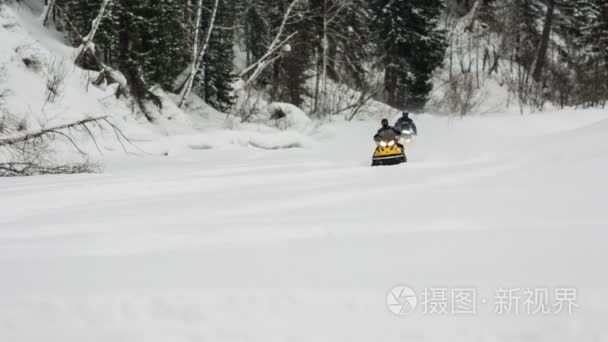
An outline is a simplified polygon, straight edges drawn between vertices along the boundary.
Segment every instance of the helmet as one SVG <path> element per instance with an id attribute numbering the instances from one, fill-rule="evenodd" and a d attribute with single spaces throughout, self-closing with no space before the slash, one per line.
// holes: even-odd
<path id="1" fill-rule="evenodd" d="M 387 128 L 389 126 L 389 122 L 388 119 L 382 119 L 382 127 Z"/>
<path id="2" fill-rule="evenodd" d="M 405 111 L 403 112 L 402 113 L 402 117 L 407 118 L 409 117 L 409 112 Z"/>

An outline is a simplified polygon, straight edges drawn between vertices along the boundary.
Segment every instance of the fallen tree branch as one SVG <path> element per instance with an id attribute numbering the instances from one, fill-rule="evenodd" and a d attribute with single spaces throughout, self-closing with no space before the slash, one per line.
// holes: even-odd
<path id="1" fill-rule="evenodd" d="M 98 171 L 98 167 L 96 165 L 88 163 L 84 163 L 68 164 L 50 167 L 37 165 L 34 163 L 24 163 L 11 162 L 7 163 L 0 163 L 0 177 L 28 176 L 35 175 L 48 175 L 71 174 L 93 173 Z"/>
<path id="2" fill-rule="evenodd" d="M 72 130 L 79 130 L 86 133 L 101 154 L 101 149 L 94 134 L 89 125 L 95 126 L 101 130 L 110 127 L 116 138 L 126 153 L 130 154 L 125 142 L 141 151 L 127 135 L 106 116 L 87 118 L 79 121 L 49 128 L 15 137 L 0 139 L 0 152 L 9 157 L 7 162 L 0 162 L 0 177 L 7 176 L 26 176 L 48 174 L 62 174 L 89 173 L 97 171 L 99 167 L 89 162 L 86 153 L 78 144 L 71 134 Z M 50 145 L 56 138 L 64 139 L 84 158 L 84 162 L 78 163 L 58 165 L 54 162 L 48 161 L 54 152 Z"/>
<path id="3" fill-rule="evenodd" d="M 107 117 L 103 117 L 89 118 L 73 123 L 42 130 L 38 132 L 34 133 L 27 134 L 23 136 L 15 138 L 10 138 L 0 139 L 0 147 L 10 146 L 13 145 L 30 140 L 32 140 L 43 137 L 46 135 L 63 134 L 59 131 L 66 130 L 79 126 L 81 126 L 87 123 L 102 121 L 107 119 Z"/>

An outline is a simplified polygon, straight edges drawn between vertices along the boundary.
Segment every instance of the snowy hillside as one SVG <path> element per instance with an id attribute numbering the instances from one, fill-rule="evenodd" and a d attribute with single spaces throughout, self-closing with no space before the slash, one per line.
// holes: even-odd
<path id="1" fill-rule="evenodd" d="M 73 62 L 78 51 L 67 46 L 63 39 L 58 33 L 46 30 L 41 24 L 35 10 L 30 9 L 30 5 L 38 3 L 31 0 L 20 5 L 0 6 L 0 39 L 3 43 L 0 47 L 0 63 L 2 70 L 0 88 L 8 90 L 4 99 L 5 115 L 14 120 L 24 122 L 25 132 L 34 132 L 40 129 L 52 127 L 83 119 L 87 117 L 109 116 L 119 125 L 127 130 L 137 138 L 161 135 L 173 132 L 193 131 L 184 128 L 196 125 L 196 121 L 176 108 L 168 99 L 164 99 L 164 111 L 156 113 L 157 125 L 148 125 L 142 115 L 136 114 L 128 101 L 116 100 L 114 94 L 117 85 L 96 87 L 91 84 L 97 76 L 96 72 L 85 71 L 75 66 Z M 118 144 L 108 137 L 103 137 L 99 140 L 106 145 L 105 150 L 116 150 Z M 51 90 L 50 85 L 54 79 L 58 80 Z"/>
<path id="2" fill-rule="evenodd" d="M 310 144 L 308 134 L 314 132 L 314 126 L 300 111 L 283 119 L 271 122 L 275 127 L 255 124 L 241 124 L 241 119 L 228 116 L 215 110 L 193 94 L 187 102 L 183 110 L 176 107 L 174 99 L 157 88 L 156 93 L 162 100 L 162 109 L 149 106 L 154 122 L 150 122 L 128 98 L 115 99 L 116 84 L 96 86 L 91 83 L 99 76 L 97 72 L 85 71 L 73 64 L 78 50 L 67 46 L 60 33 L 45 29 L 39 21 L 40 8 L 38 1 L 26 1 L 19 5 L 0 6 L 0 53 L 0 92 L 6 91 L 1 103 L 4 111 L 0 112 L 0 123 L 7 122 L 23 128 L 16 132 L 8 131 L 15 136 L 65 124 L 91 117 L 107 116 L 134 141 L 155 141 L 178 134 L 187 135 L 205 133 L 205 144 L 193 146 L 187 140 L 180 147 L 159 143 L 159 151 L 141 151 L 139 147 L 127 145 L 128 152 L 139 154 L 158 153 L 166 155 L 177 149 L 202 148 L 229 145 L 250 146 L 273 149 L 285 146 Z M 72 137 L 81 149 L 88 153 L 88 158 L 104 166 L 106 156 L 114 154 L 124 154 L 123 147 L 111 129 L 98 130 L 96 126 L 91 128 L 97 140 L 93 142 L 87 133 L 73 132 Z M 73 161 L 81 158 L 69 141 L 60 138 L 53 142 L 54 153 L 51 157 L 55 162 Z M 49 83 L 56 78 L 60 79 L 57 86 L 53 86 L 53 97 L 49 101 Z M 97 150 L 95 143 L 100 145 L 101 151 Z M 0 162 L 6 157 L 0 153 Z"/>

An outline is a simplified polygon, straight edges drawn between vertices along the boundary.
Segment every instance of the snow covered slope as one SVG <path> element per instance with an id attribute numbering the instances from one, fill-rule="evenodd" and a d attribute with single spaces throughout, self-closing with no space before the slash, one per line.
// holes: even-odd
<path id="1" fill-rule="evenodd" d="M 197 146 L 203 148 L 220 144 L 254 145 L 271 149 L 292 145 L 302 146 L 311 143 L 306 134 L 315 126 L 299 121 L 297 127 L 286 130 L 252 124 L 241 124 L 239 119 L 230 118 L 212 108 L 194 95 L 187 102 L 183 111 L 177 107 L 168 95 L 159 90 L 155 90 L 164 102 L 162 110 L 151 105 L 147 108 L 154 119 L 153 125 L 128 99 L 115 99 L 116 84 L 97 87 L 91 84 L 97 77 L 97 73 L 80 69 L 73 62 L 77 53 L 76 49 L 67 46 L 61 34 L 45 28 L 40 23 L 39 17 L 42 1 L 30 0 L 8 5 L 0 5 L 0 93 L 9 90 L 2 103 L 7 112 L 0 112 L 0 124 L 8 114 L 10 121 L 23 123 L 24 130 L 20 134 L 74 122 L 89 117 L 109 116 L 130 138 L 140 141 L 155 141 L 160 146 L 159 153 L 165 154 L 172 153 L 175 148 L 191 148 L 186 140 L 183 145 L 176 147 L 160 140 L 173 135 L 198 134 L 207 130 L 208 143 Z M 124 153 L 113 131 L 104 131 L 95 131 L 102 153 L 98 152 L 88 135 L 73 132 L 73 137 L 82 149 L 89 152 L 91 160 L 103 164 L 108 155 Z M 53 147 L 57 152 L 52 158 L 60 162 L 80 157 L 69 142 L 58 139 Z M 57 95 L 53 101 L 48 101 L 47 82 L 57 76 L 62 80 L 56 88 Z M 238 129 L 240 133 L 226 132 L 219 141 L 211 138 L 218 135 L 213 132 L 224 128 Z"/>
<path id="2" fill-rule="evenodd" d="M 334 124 L 319 131 L 312 143 L 301 148 L 270 150 L 228 142 L 239 137 L 223 131 L 209 132 L 209 136 L 176 136 L 141 146 L 157 156 L 166 144 L 176 146 L 168 157 L 114 157 L 105 174 L 1 180 L 0 193 L 0 336 L 7 341 L 378 341 L 605 341 L 608 336 L 608 279 L 603 263 L 607 260 L 608 180 L 607 116 L 601 112 L 562 112 L 525 117 L 499 116 L 450 121 L 430 116 L 419 116 L 421 136 L 410 149 L 411 164 L 396 167 L 369 168 L 375 123 Z M 407 317 L 395 317 L 386 307 L 386 293 L 395 285 L 404 283 L 421 293 L 425 287 L 474 287 L 479 293 L 478 313 L 474 316 L 424 315 L 420 309 Z M 499 287 L 573 287 L 579 291 L 574 315 L 494 315 L 493 291 Z"/>
<path id="3" fill-rule="evenodd" d="M 117 100 L 114 95 L 117 84 L 96 86 L 91 83 L 97 78 L 98 73 L 80 69 L 74 63 L 78 50 L 67 45 L 61 33 L 43 27 L 38 18 L 44 1 L 36 0 L 26 0 L 18 3 L 4 4 L 0 7 L 0 90 L 10 90 L 4 100 L 7 113 L 19 120 L 23 120 L 26 124 L 28 131 L 35 131 L 43 127 L 52 127 L 94 116 L 108 116 L 134 138 L 152 140 L 159 136 L 174 134 L 192 133 L 203 127 L 217 127 L 222 125 L 225 114 L 219 113 L 195 97 L 188 104 L 187 110 L 192 116 L 179 109 L 170 99 L 168 95 L 159 90 L 155 90 L 163 102 L 163 108 L 159 109 L 151 105 L 147 108 L 156 121 L 152 124 L 126 99 Z M 57 97 L 52 101 L 48 101 L 48 80 L 56 76 L 62 80 L 57 87 Z M 109 151 L 117 149 L 115 140 L 102 135 L 99 140 Z"/>

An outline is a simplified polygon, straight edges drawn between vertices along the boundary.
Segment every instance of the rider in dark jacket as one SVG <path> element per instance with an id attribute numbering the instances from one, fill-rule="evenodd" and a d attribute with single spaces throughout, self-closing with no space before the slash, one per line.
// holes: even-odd
<path id="1" fill-rule="evenodd" d="M 375 137 L 376 138 L 387 135 L 388 134 L 393 134 L 396 136 L 400 136 L 401 132 L 397 129 L 389 125 L 389 121 L 387 119 L 383 119 L 381 123 L 382 123 L 382 128 L 379 129 Z"/>
<path id="2" fill-rule="evenodd" d="M 398 120 L 395 124 L 396 129 L 402 131 L 407 129 L 411 129 L 414 135 L 418 135 L 418 131 L 416 126 L 413 120 L 409 117 L 409 113 L 407 112 L 402 112 L 402 117 L 398 119 Z"/>

